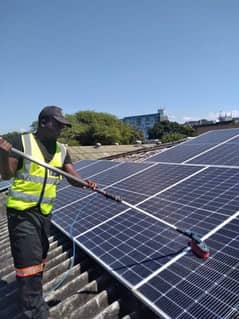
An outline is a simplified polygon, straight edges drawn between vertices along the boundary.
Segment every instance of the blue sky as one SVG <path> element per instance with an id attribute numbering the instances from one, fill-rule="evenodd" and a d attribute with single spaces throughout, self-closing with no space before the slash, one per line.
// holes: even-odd
<path id="1" fill-rule="evenodd" d="M 0 105 L 1 111 L 0 134 L 12 131 L 26 130 L 37 117 L 42 107 L 46 105 L 60 105 L 66 113 L 71 114 L 83 110 L 91 110 L 113 114 L 120 118 L 139 114 L 156 113 L 158 108 L 163 107 L 171 120 L 181 123 L 190 119 L 215 119 L 220 111 L 239 116 L 239 72 L 238 61 L 239 43 L 238 39 L 239 23 L 238 15 L 239 1 L 235 0 L 66 0 L 10 0 L 0 2 Z"/>

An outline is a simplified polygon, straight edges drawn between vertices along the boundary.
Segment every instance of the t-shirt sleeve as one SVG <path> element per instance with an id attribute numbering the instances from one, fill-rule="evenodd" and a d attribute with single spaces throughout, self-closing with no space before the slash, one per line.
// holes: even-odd
<path id="1" fill-rule="evenodd" d="M 23 147 L 22 140 L 20 135 L 14 137 L 10 139 L 9 138 L 9 143 L 11 143 L 13 147 L 22 152 L 23 152 Z M 11 157 L 17 158 L 17 159 L 21 158 L 21 156 L 13 152 L 10 153 Z"/>
<path id="2" fill-rule="evenodd" d="M 23 147 L 22 140 L 20 135 L 18 135 L 14 137 L 10 139 L 9 138 L 9 143 L 11 143 L 13 147 L 22 152 L 24 152 Z M 10 152 L 10 156 L 17 159 L 18 161 L 18 168 L 19 170 L 22 166 L 23 162 L 23 158 L 19 155 L 13 152 Z"/>

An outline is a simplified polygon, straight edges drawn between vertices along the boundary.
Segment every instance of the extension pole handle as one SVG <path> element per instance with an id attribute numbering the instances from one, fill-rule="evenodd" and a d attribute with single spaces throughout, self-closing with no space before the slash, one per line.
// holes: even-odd
<path id="1" fill-rule="evenodd" d="M 32 157 L 32 156 L 22 152 L 20 150 L 13 148 L 12 146 L 11 151 L 23 157 L 44 167 L 70 179 L 79 183 L 83 186 L 88 187 L 88 184 L 84 180 L 74 176 L 58 168 L 52 166 L 46 163 Z M 107 198 L 109 198 L 115 201 L 120 202 L 131 208 L 143 213 L 146 214 L 146 211 L 123 200 L 118 196 L 113 195 L 108 193 L 103 190 L 99 189 L 95 188 L 97 189 L 91 189 L 94 191 L 105 196 Z M 183 231 L 177 228 L 176 226 L 165 221 L 160 219 L 156 219 L 158 220 L 165 225 L 179 232 L 180 233 L 190 237 L 190 236 Z M 152 217 L 150 213 L 148 215 Z"/>
<path id="2" fill-rule="evenodd" d="M 58 168 L 41 161 L 32 157 L 32 156 L 22 152 L 19 150 L 13 147 L 11 149 L 12 152 L 17 154 L 23 157 L 24 158 L 36 163 L 37 164 L 59 174 L 77 182 L 87 187 L 88 186 L 87 182 L 68 173 Z"/>
<path id="3" fill-rule="evenodd" d="M 82 185 L 82 187 L 86 187 L 89 188 L 89 187 L 88 183 L 84 181 L 84 180 L 74 176 L 66 172 L 61 169 L 54 167 L 53 166 L 32 157 L 32 156 L 25 153 L 13 147 L 11 149 L 12 152 L 21 156 L 24 158 L 36 163 L 41 166 L 46 168 L 61 175 L 74 181 Z M 116 201 L 121 202 L 121 198 L 118 196 L 113 195 L 108 193 L 103 190 L 99 189 L 95 188 L 97 189 L 90 188 L 94 191 L 105 196 L 107 198 L 109 198 Z"/>

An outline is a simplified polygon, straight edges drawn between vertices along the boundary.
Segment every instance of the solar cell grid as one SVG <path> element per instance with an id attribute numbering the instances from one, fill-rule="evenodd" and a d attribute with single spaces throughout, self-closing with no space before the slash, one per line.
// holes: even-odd
<path id="1" fill-rule="evenodd" d="M 88 178 L 95 175 L 105 171 L 111 168 L 112 167 L 116 167 L 121 165 L 121 163 L 112 161 L 100 160 L 83 160 L 76 162 L 73 166 L 78 172 L 82 178 Z M 65 178 L 61 181 L 61 182 L 58 188 L 59 190 L 64 188 L 69 185 L 69 184 Z"/>
<path id="2" fill-rule="evenodd" d="M 139 171 L 146 169 L 151 166 L 156 164 L 136 163 L 138 164 L 130 163 L 125 163 L 123 164 L 112 162 L 108 164 L 98 165 L 98 174 L 95 174 L 96 165 L 87 167 L 87 171 L 82 168 L 80 172 L 82 177 L 87 178 L 94 175 L 94 179 L 97 183 L 99 187 L 103 188 L 105 186 L 112 184 L 118 180 L 123 179 L 130 176 L 135 174 Z M 60 208 L 75 202 L 83 197 L 87 196 L 88 190 L 83 190 L 70 186 L 67 181 L 65 184 L 61 183 L 58 191 L 58 195 L 55 202 L 54 209 L 53 213 Z M 117 191 L 116 195 L 122 195 L 126 198 L 130 198 L 131 203 L 135 203 L 135 199 L 142 198 L 142 194 L 138 194 L 135 192 L 134 199 L 132 195 L 134 192 L 132 191 L 126 192 L 116 187 L 113 191 Z M 103 182 L 107 185 L 102 185 Z"/>
<path id="3" fill-rule="evenodd" d="M 117 184 L 117 187 L 128 190 L 135 191 L 148 196 L 152 195 L 169 186 L 195 173 L 201 169 L 200 167 L 187 166 L 177 165 L 159 164 L 154 166 L 123 181 Z"/>
<path id="4" fill-rule="evenodd" d="M 77 170 L 81 169 L 81 168 L 93 165 L 97 163 L 99 161 L 95 160 L 87 159 L 88 160 L 84 159 L 86 160 L 81 160 L 74 162 L 74 168 Z"/>
<path id="5" fill-rule="evenodd" d="M 197 155 L 206 150 L 210 147 L 208 144 L 195 144 L 195 145 L 184 143 L 185 144 L 180 144 L 177 146 L 167 150 L 159 154 L 147 158 L 147 161 L 159 162 L 172 163 L 181 163 Z"/>
<path id="6" fill-rule="evenodd" d="M 115 181 L 115 177 L 122 176 L 120 177 L 128 176 L 128 178 L 116 184 L 112 191 L 114 194 L 122 196 L 124 200 L 128 201 L 132 204 L 136 203 L 136 201 L 140 202 L 146 195 L 153 194 L 158 190 L 162 189 L 173 183 L 198 171 L 200 168 L 191 166 L 169 165 L 158 165 L 150 167 L 148 164 L 140 164 L 126 163 L 119 166 L 108 169 L 98 175 L 95 175 L 95 180 L 104 181 L 109 175 L 109 181 Z M 72 187 L 68 187 L 58 192 L 58 196 L 56 200 L 54 211 L 58 210 L 63 207 L 72 203 L 74 204 L 83 197 L 86 196 L 88 191 Z M 88 174 L 91 174 L 90 168 L 88 168 Z M 140 184 L 140 187 L 135 186 Z M 82 170 L 84 174 L 86 172 Z M 112 190 L 108 190 L 109 193 Z"/>
<path id="7" fill-rule="evenodd" d="M 112 161 L 102 160 L 103 161 L 98 161 L 91 165 L 83 167 L 79 170 L 80 175 L 84 178 L 87 178 L 92 177 L 100 172 L 105 171 L 113 167 L 116 167 L 121 165 L 121 163 Z"/>
<path id="8" fill-rule="evenodd" d="M 239 138 L 236 138 L 232 140 L 232 141 L 218 147 L 188 162 L 189 163 L 197 164 L 212 165 L 220 165 L 235 166 L 239 166 L 239 150 L 238 152 L 239 144 Z"/>
<path id="9" fill-rule="evenodd" d="M 95 160 L 82 160 L 78 161 L 74 163 L 73 164 L 74 168 L 78 171 L 80 171 L 84 168 L 91 166 L 97 163 L 97 161 Z M 65 179 L 67 178 L 63 178 L 60 183 L 58 187 L 58 190 L 62 190 L 66 187 L 68 186 L 69 188 L 69 184 L 67 180 Z"/>
<path id="10" fill-rule="evenodd" d="M 239 134 L 239 128 L 234 128 L 230 129 L 226 129 L 216 130 L 212 130 L 200 135 L 197 137 L 189 141 L 189 143 L 195 144 L 196 143 L 218 144 Z"/>
<path id="11" fill-rule="evenodd" d="M 98 183 L 105 186 L 112 184 L 132 175 L 137 174 L 137 172 L 143 171 L 143 170 L 155 165 L 156 164 L 142 163 L 136 163 L 126 162 L 128 163 L 123 163 L 114 167 L 113 167 L 106 172 L 100 172 L 96 175 L 94 177 L 97 183 Z"/>
<path id="12" fill-rule="evenodd" d="M 176 242 L 174 232 L 148 216 L 144 216 L 140 213 L 134 210 L 130 210 L 91 231 L 81 236 L 77 237 L 77 242 L 93 254 L 109 267 L 115 273 L 119 276 L 123 277 L 131 286 L 136 284 L 144 278 L 152 273 L 185 247 L 185 241 L 180 235 Z"/>
<path id="13" fill-rule="evenodd" d="M 82 197 L 79 197 L 77 201 L 70 203 L 65 199 L 63 197 L 63 202 L 67 203 L 54 211 L 53 212 L 53 223 L 62 229 L 66 229 L 66 233 L 69 233 L 71 229 L 71 236 L 77 236 L 84 232 L 85 232 L 94 227 L 96 227 L 110 218 L 112 218 L 123 211 L 127 210 L 127 207 L 124 205 L 106 198 L 89 190 L 85 190 Z M 112 187 L 107 190 L 108 193 L 119 196 L 128 200 L 133 204 L 146 198 L 146 196 L 140 195 L 132 192 L 128 192 L 124 190 L 117 190 L 117 193 L 114 192 L 114 187 Z M 74 220 L 74 229 L 70 227 Z"/>
<path id="14" fill-rule="evenodd" d="M 208 239 L 208 243 L 211 249 L 211 256 L 207 261 L 203 262 L 194 258 L 190 255 L 183 256 L 178 262 L 173 264 L 154 278 L 139 288 L 140 292 L 147 295 L 151 301 L 164 311 L 169 316 L 176 319 L 193 318 L 203 319 L 206 318 L 236 318 L 232 316 L 227 315 L 231 313 L 235 316 L 235 306 L 238 301 L 239 267 L 239 252 L 238 241 L 239 237 L 238 233 L 234 228 L 239 226 L 239 221 L 235 220 L 224 227 L 225 229 L 233 233 L 233 236 L 226 236 L 223 229 Z M 216 243 L 216 248 L 213 244 Z"/>
<path id="15" fill-rule="evenodd" d="M 91 192 L 91 191 L 86 189 L 78 188 L 71 186 L 68 184 L 67 186 L 63 188 L 58 190 L 58 194 L 54 205 L 53 213 L 61 208 L 72 204 L 74 205 L 74 203 L 84 197 L 89 196 L 89 195 Z"/>
<path id="16" fill-rule="evenodd" d="M 84 198 L 71 206 L 68 206 L 62 209 L 53 215 L 53 223 L 58 225 L 62 229 L 63 229 L 69 234 L 74 237 L 88 230 L 92 227 L 98 225 L 104 221 L 125 209 L 125 207 L 121 204 L 108 200 L 100 195 L 95 193 L 90 196 L 85 198 Z M 74 227 L 71 226 L 74 221 Z"/>
<path id="17" fill-rule="evenodd" d="M 133 191 L 125 189 L 120 189 L 117 185 L 106 188 L 106 191 L 110 194 L 114 194 L 112 195 L 118 196 L 122 199 L 128 202 L 133 205 L 134 205 L 146 199 L 147 197 L 147 196 L 136 191 Z"/>
<path id="18" fill-rule="evenodd" d="M 147 160 L 158 162 L 165 162 L 180 163 L 188 160 L 199 154 L 208 150 L 212 148 L 221 143 L 225 143 L 225 141 L 229 141 L 235 137 L 239 134 L 239 129 L 228 129 L 230 130 L 211 131 L 206 133 L 191 140 L 178 145 L 159 154 L 148 158 Z"/>
<path id="19" fill-rule="evenodd" d="M 205 210 L 195 207 L 182 205 L 174 202 L 170 202 L 157 197 L 144 201 L 139 207 L 157 217 L 181 229 L 189 229 L 198 233 L 202 236 L 211 230 L 217 225 L 226 219 L 226 214 L 215 214 L 213 211 Z"/>
<path id="20" fill-rule="evenodd" d="M 198 207 L 227 215 L 234 213 L 238 209 L 239 183 L 239 169 L 219 168 L 209 167 L 209 168 L 174 187 L 167 191 L 162 193 L 159 197 L 173 202 L 198 208 Z"/>

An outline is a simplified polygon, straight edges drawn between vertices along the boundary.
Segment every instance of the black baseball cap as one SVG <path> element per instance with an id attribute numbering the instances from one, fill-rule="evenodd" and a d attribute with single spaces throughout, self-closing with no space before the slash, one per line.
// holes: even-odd
<path id="1" fill-rule="evenodd" d="M 69 127 L 71 127 L 72 126 L 70 122 L 64 117 L 63 112 L 61 108 L 57 106 L 47 106 L 43 108 L 39 114 L 38 121 L 40 122 L 43 118 L 45 119 L 49 118 L 53 118 L 57 121 Z"/>

